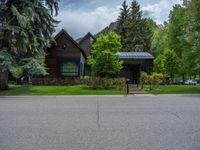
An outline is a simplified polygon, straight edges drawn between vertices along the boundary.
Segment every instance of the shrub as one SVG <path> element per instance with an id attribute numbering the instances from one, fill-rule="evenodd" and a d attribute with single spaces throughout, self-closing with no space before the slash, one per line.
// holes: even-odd
<path id="1" fill-rule="evenodd" d="M 32 80 L 32 84 L 35 85 L 48 85 L 53 86 L 64 85 L 62 86 L 67 85 L 76 85 L 83 84 L 84 82 L 84 80 L 83 79 L 75 78 L 71 79 L 67 78 L 66 79 L 56 78 L 33 78 Z"/>
<path id="2" fill-rule="evenodd" d="M 88 85 L 90 88 L 95 89 L 101 88 L 106 89 L 114 88 L 118 88 L 119 90 L 123 90 L 125 87 L 125 79 L 123 78 L 108 78 L 92 77 L 88 77 L 88 76 L 83 79 L 77 78 L 70 79 L 72 78 L 60 79 L 62 78 L 33 78 L 32 80 L 32 84 L 35 85 L 39 85 L 56 86 L 74 85 Z"/>
<path id="3" fill-rule="evenodd" d="M 142 84 L 141 89 L 143 89 L 143 85 L 148 81 L 146 81 L 148 77 L 148 74 L 145 72 L 141 72 L 140 83 Z"/>
<path id="4" fill-rule="evenodd" d="M 156 86 L 162 83 L 162 79 L 163 75 L 162 74 L 154 73 L 153 74 L 148 76 L 147 78 L 147 82 L 149 85 L 149 90 L 153 90 Z"/>
<path id="5" fill-rule="evenodd" d="M 93 89 L 101 88 L 106 89 L 108 89 L 116 87 L 121 90 L 124 89 L 125 85 L 125 79 L 123 78 L 108 78 L 92 77 L 94 78 L 87 79 L 87 85 Z"/>

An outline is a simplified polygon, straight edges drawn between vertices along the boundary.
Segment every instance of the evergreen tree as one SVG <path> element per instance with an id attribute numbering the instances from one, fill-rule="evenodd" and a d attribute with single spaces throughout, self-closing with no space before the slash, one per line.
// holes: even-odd
<path id="1" fill-rule="evenodd" d="M 136 0 L 133 0 L 131 4 L 131 10 L 130 8 L 131 12 L 131 19 L 136 22 L 139 21 L 143 20 L 142 19 L 142 11 L 140 10 L 140 6 Z"/>
<path id="2" fill-rule="evenodd" d="M 135 51 L 135 46 L 141 44 L 143 44 L 143 41 L 141 37 L 143 35 L 142 32 L 142 12 L 140 11 L 140 7 L 136 0 L 133 0 L 131 4 L 130 13 L 130 18 L 128 26 L 129 30 L 127 37 L 128 41 L 127 49 L 130 51 Z"/>
<path id="3" fill-rule="evenodd" d="M 152 30 L 152 26 L 156 25 L 153 22 L 152 24 L 152 19 L 142 18 L 142 11 L 140 10 L 140 6 L 137 2 L 136 0 L 133 0 L 130 7 L 129 9 L 128 7 L 125 0 L 123 4 L 122 3 L 122 7 L 120 15 L 118 19 L 117 33 L 122 36 L 122 43 L 123 51 L 135 51 L 135 46 L 138 45 L 144 45 L 145 49 L 150 49 L 151 37 L 153 33 Z"/>
<path id="4" fill-rule="evenodd" d="M 35 74 L 44 74 L 46 73 L 44 65 L 45 52 L 44 51 L 53 39 L 52 34 L 54 31 L 55 26 L 58 22 L 52 18 L 55 15 L 57 15 L 58 7 L 58 1 L 56 0 L 5 0 L 1 0 L 0 7 L 0 53 L 0 89 L 4 89 L 7 88 L 7 78 L 9 70 L 12 74 L 17 74 L 20 72 L 30 75 Z"/>
<path id="5" fill-rule="evenodd" d="M 144 18 L 142 19 L 141 32 L 143 36 L 141 38 L 141 42 L 139 42 L 143 45 L 144 45 L 145 50 L 146 50 L 150 51 L 151 47 L 151 40 L 155 30 L 157 30 L 155 29 L 159 27 L 157 25 L 152 19 L 148 18 Z"/>
<path id="6" fill-rule="evenodd" d="M 129 31 L 128 28 L 128 23 L 130 15 L 130 8 L 129 10 L 127 3 L 126 5 L 126 0 L 123 3 L 121 9 L 120 7 L 120 11 L 121 11 L 119 16 L 117 20 L 117 24 L 116 33 L 118 33 L 121 37 L 122 49 L 126 51 L 127 47 L 127 46 L 129 43 L 127 41 L 127 35 Z"/>

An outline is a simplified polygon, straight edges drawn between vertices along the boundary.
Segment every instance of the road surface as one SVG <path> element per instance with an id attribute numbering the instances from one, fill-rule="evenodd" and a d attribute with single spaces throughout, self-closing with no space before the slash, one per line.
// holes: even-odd
<path id="1" fill-rule="evenodd" d="M 189 95 L 181 96 L 169 95 L 171 96 L 144 96 L 138 97 L 128 96 L 88 96 L 66 97 L 0 97 L 0 150 L 200 150 L 200 95 L 193 96 Z"/>

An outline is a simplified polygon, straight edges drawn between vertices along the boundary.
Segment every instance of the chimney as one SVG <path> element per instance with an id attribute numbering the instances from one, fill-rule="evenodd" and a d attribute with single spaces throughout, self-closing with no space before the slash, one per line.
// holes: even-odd
<path id="1" fill-rule="evenodd" d="M 135 45 L 135 51 L 138 52 L 143 52 L 144 50 L 144 45 L 142 44 L 138 45 Z"/>

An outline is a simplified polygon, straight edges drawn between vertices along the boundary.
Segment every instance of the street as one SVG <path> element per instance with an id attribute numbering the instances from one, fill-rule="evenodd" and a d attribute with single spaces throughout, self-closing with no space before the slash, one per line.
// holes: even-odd
<path id="1" fill-rule="evenodd" d="M 166 96 L 101 96 L 43 97 L 0 97 L 0 150 L 200 150 L 200 96 L 196 95 L 170 95 Z"/>

